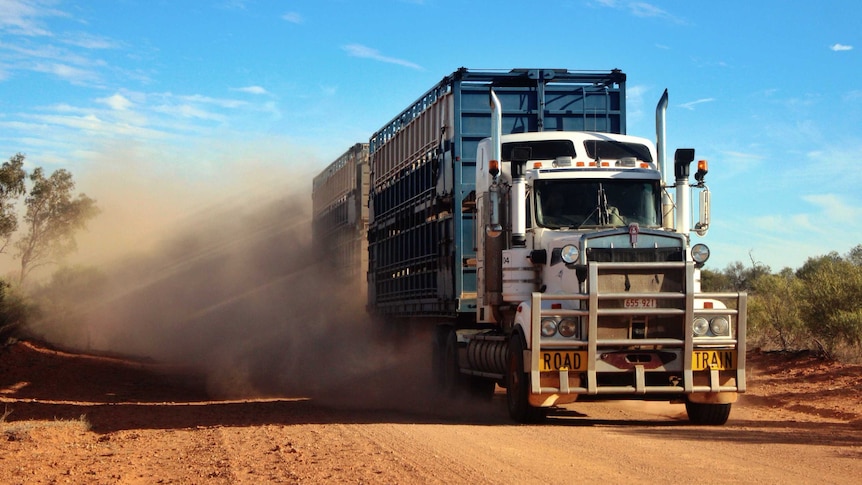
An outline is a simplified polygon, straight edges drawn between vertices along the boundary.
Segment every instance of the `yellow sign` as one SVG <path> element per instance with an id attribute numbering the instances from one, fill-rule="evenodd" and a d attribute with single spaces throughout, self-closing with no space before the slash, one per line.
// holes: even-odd
<path id="1" fill-rule="evenodd" d="M 539 370 L 543 372 L 558 371 L 564 369 L 571 371 L 582 371 L 587 369 L 587 352 L 583 351 L 541 351 L 539 357 Z"/>
<path id="2" fill-rule="evenodd" d="M 720 370 L 729 370 L 737 368 L 737 352 L 734 350 L 695 350 L 692 355 L 692 370 L 697 371 L 713 369 Z"/>

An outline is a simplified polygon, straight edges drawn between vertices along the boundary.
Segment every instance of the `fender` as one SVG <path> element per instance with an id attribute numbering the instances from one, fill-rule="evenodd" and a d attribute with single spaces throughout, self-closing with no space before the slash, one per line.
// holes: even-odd
<path id="1" fill-rule="evenodd" d="M 512 332 L 513 333 L 520 331 L 524 338 L 527 349 L 532 349 L 533 347 L 531 340 L 532 338 L 531 305 L 529 301 L 523 301 L 518 306 L 515 316 Z"/>

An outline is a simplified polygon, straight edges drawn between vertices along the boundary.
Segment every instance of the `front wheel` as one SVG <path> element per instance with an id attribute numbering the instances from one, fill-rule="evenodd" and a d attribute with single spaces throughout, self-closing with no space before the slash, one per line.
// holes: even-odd
<path id="1" fill-rule="evenodd" d="M 699 425 L 724 425 L 728 420 L 731 408 L 731 404 L 716 404 L 698 403 L 686 401 L 685 405 L 687 414 L 690 422 Z"/>
<path id="2" fill-rule="evenodd" d="M 529 403 L 529 376 L 524 370 L 524 350 L 526 346 L 520 334 L 513 334 L 510 338 L 508 348 L 506 382 L 507 406 L 511 418 L 518 422 L 525 423 L 531 423 L 540 421 L 545 417 L 546 409 L 534 407 Z"/>

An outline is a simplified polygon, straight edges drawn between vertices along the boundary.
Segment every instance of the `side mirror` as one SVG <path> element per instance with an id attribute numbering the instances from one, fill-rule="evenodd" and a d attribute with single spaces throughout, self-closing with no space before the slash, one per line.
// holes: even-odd
<path id="1" fill-rule="evenodd" d="M 704 185 L 700 193 L 699 204 L 699 220 L 695 225 L 694 229 L 697 234 L 702 237 L 706 235 L 708 231 L 710 222 L 710 190 Z"/>

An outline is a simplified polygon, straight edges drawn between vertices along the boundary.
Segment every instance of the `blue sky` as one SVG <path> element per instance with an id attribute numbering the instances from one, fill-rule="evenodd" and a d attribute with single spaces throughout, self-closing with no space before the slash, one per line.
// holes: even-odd
<path id="1" fill-rule="evenodd" d="M 629 133 L 654 138 L 654 107 L 664 88 L 670 89 L 669 148 L 692 147 L 711 164 L 707 180 L 713 192 L 713 226 L 705 241 L 712 249 L 711 269 L 723 269 L 729 262 L 754 260 L 777 269 L 800 266 L 809 257 L 836 251 L 843 254 L 862 241 L 862 174 L 857 165 L 862 156 L 862 28 L 862 5 L 857 1 L 691 1 L 565 0 L 554 1 L 346 0 L 283 1 L 243 0 L 88 0 L 0 0 L 0 155 L 3 159 L 23 151 L 32 165 L 72 170 L 81 190 L 100 201 L 110 219 L 110 198 L 94 180 L 113 175 L 114 188 L 138 180 L 194 186 L 223 183 L 224 177 L 264 178 L 250 169 L 257 163 L 277 168 L 295 191 L 310 190 L 311 177 L 355 142 L 363 141 L 437 81 L 461 66 L 477 69 L 532 67 L 590 70 L 622 69 L 628 76 Z"/>

